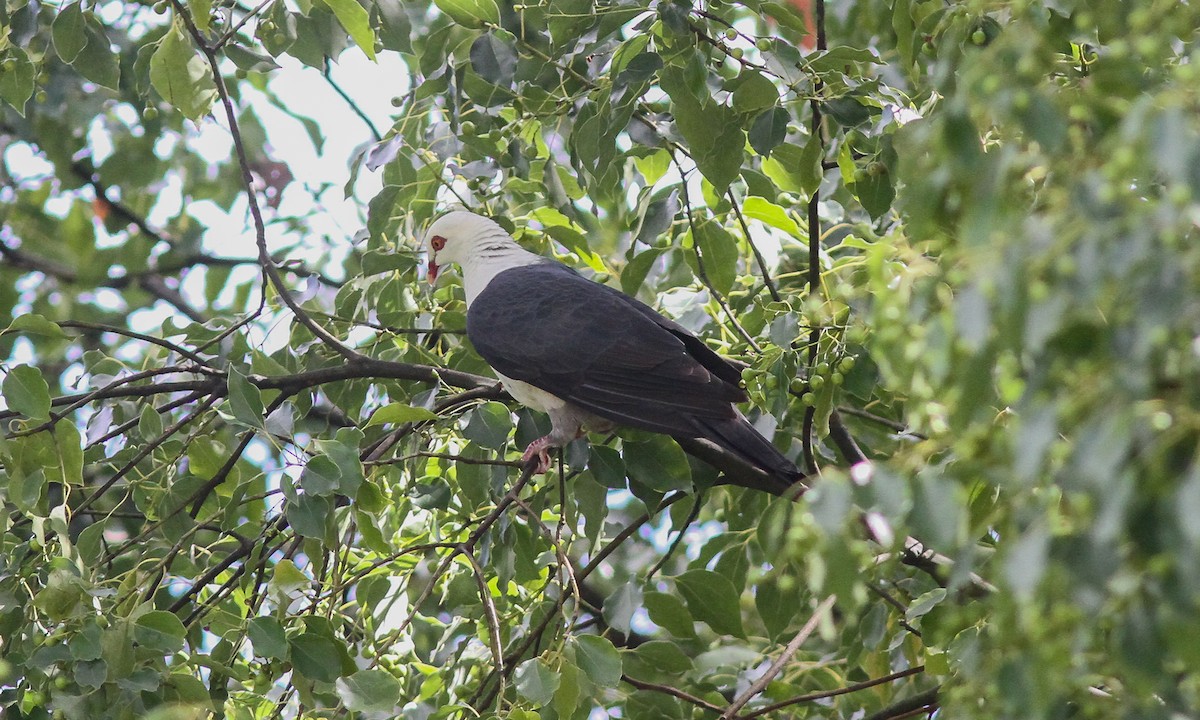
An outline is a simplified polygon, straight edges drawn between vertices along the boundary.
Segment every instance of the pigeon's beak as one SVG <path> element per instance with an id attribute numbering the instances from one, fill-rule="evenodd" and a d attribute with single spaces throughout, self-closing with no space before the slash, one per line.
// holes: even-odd
<path id="1" fill-rule="evenodd" d="M 431 256 L 427 265 L 427 280 L 430 285 L 435 284 L 440 268 L 433 257 Z"/>

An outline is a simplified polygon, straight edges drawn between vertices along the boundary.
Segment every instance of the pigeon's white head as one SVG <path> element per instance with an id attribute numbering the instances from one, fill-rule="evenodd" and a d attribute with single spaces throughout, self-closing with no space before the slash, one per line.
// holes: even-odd
<path id="1" fill-rule="evenodd" d="M 425 233 L 421 244 L 428 257 L 427 279 L 431 284 L 435 282 L 441 267 L 453 263 L 464 266 L 486 248 L 503 248 L 515 245 L 508 233 L 493 220 L 471 212 L 459 210 L 450 212 L 438 218 Z"/>

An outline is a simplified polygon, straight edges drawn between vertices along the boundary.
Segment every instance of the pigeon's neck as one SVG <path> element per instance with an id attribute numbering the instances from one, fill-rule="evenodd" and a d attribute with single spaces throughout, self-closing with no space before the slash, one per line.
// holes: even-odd
<path id="1" fill-rule="evenodd" d="M 526 250 L 515 243 L 507 234 L 502 233 L 482 239 L 472 253 L 463 263 L 463 283 L 468 307 L 487 286 L 496 275 L 511 268 L 534 264 L 545 260 L 540 256 Z"/>

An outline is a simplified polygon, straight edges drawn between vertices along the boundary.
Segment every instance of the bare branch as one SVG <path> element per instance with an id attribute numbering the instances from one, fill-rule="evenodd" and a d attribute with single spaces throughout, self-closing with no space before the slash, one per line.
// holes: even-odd
<path id="1" fill-rule="evenodd" d="M 818 605 L 810 618 L 763 674 L 752 683 L 750 687 L 731 703 L 721 716 L 722 720 L 734 720 L 741 708 L 765 688 L 782 670 L 816 628 L 822 617 L 834 603 L 836 596 L 830 595 Z"/>
<path id="2" fill-rule="evenodd" d="M 706 700 L 671 686 L 654 683 L 636 679 L 626 674 L 622 674 L 621 680 L 639 689 L 666 694 L 672 696 L 716 713 L 723 712 L 723 708 Z"/>
<path id="3" fill-rule="evenodd" d="M 755 711 L 741 716 L 743 720 L 750 720 L 798 704 L 820 700 L 841 695 L 849 694 L 925 672 L 922 665 L 874 679 L 850 685 L 832 690 L 819 692 L 798 696 L 766 706 Z"/>
<path id="4" fill-rule="evenodd" d="M 864 720 L 895 720 L 899 718 L 908 716 L 912 712 L 936 707 L 940 690 L 940 684 L 902 701 L 896 703 L 869 716 Z"/>

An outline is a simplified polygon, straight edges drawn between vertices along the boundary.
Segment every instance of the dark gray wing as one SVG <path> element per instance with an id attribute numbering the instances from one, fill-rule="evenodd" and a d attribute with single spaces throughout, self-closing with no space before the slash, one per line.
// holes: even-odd
<path id="1" fill-rule="evenodd" d="M 584 278 L 559 263 L 547 262 L 501 271 L 479 295 L 468 310 L 467 335 L 479 353 L 498 373 L 533 385 L 600 416 L 628 426 L 675 435 L 698 436 L 697 420 L 723 420 L 737 417 L 732 404 L 747 399 L 738 385 L 741 373 L 680 326 L 631 297 Z"/>

